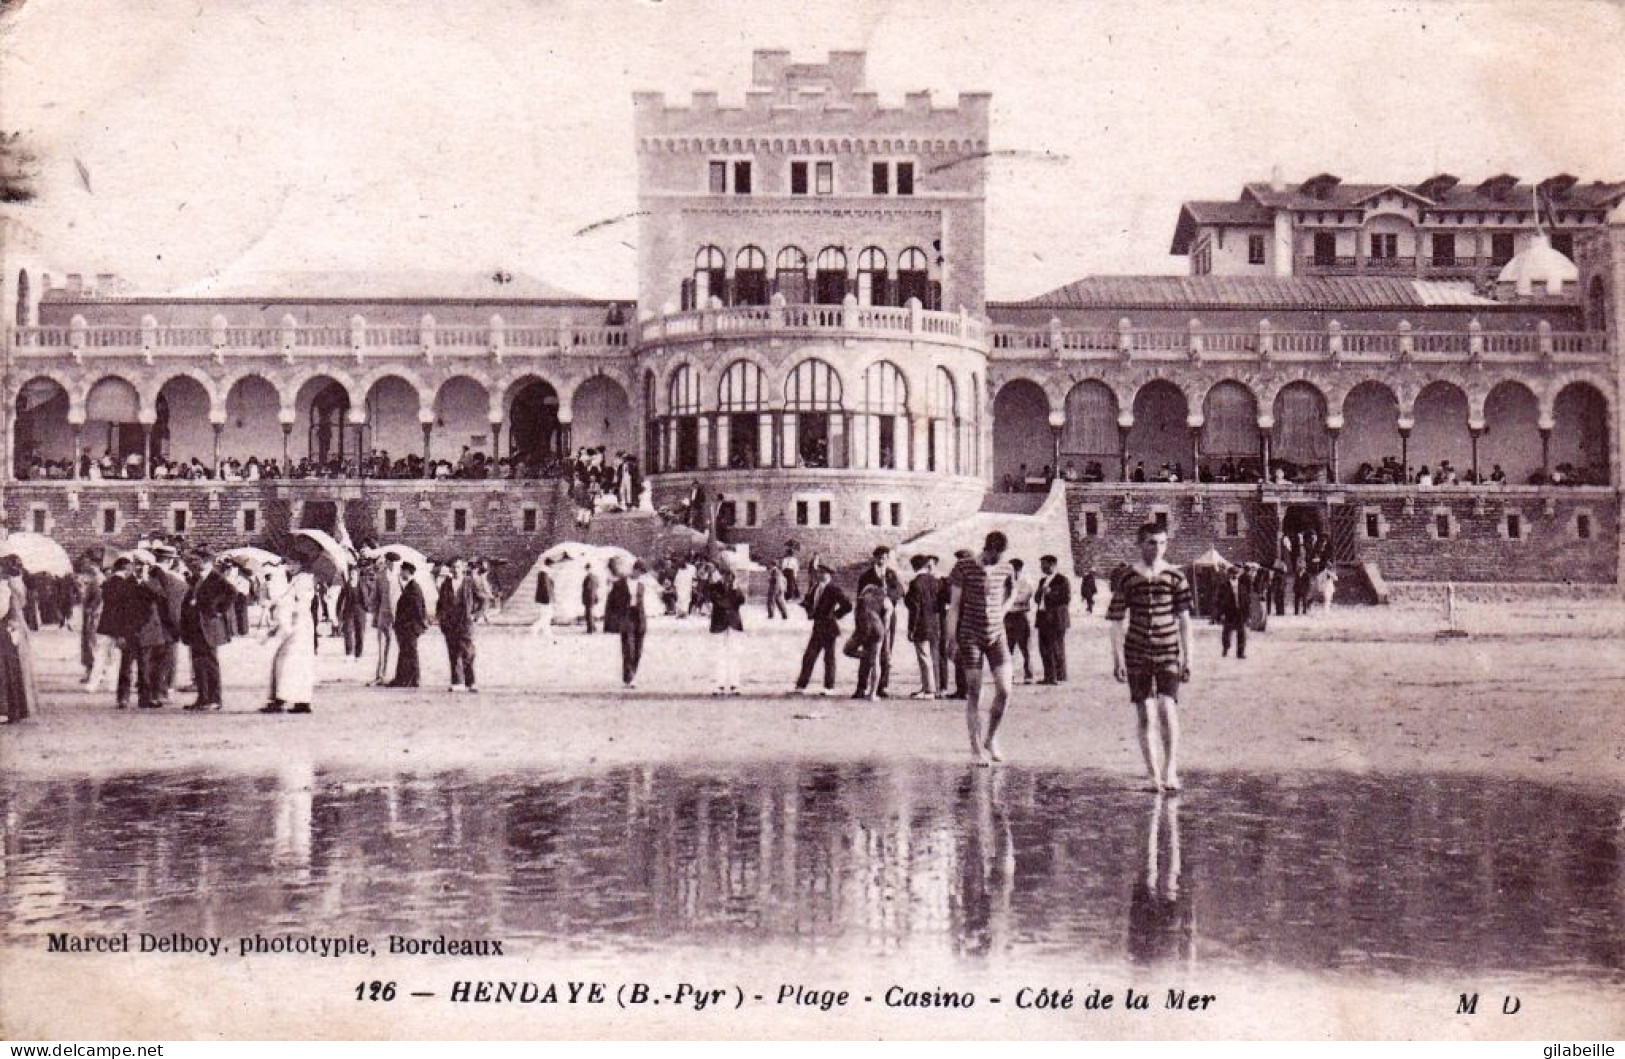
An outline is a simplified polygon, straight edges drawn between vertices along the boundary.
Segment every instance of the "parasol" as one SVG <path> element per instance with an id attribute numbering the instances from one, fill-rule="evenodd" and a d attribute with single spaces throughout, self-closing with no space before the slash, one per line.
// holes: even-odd
<path id="1" fill-rule="evenodd" d="M 0 542 L 0 555 L 14 555 L 20 561 L 25 571 L 32 573 L 58 575 L 70 575 L 73 571 L 71 561 L 65 549 L 53 539 L 42 534 L 27 532 L 14 532 L 9 535 L 4 542 Z"/>
<path id="2" fill-rule="evenodd" d="M 343 580 L 346 572 L 355 562 L 354 555 L 325 532 L 318 529 L 300 529 L 295 535 L 293 549 L 296 555 L 319 581 L 334 583 Z"/>
<path id="3" fill-rule="evenodd" d="M 280 565 L 283 561 L 282 557 L 261 548 L 250 546 L 240 546 L 220 553 L 219 558 L 223 560 L 229 560 L 257 570 L 262 567 Z"/>

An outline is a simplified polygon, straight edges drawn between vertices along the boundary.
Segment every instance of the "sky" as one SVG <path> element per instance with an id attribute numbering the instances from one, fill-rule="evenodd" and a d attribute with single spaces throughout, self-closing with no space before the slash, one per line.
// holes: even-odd
<path id="1" fill-rule="evenodd" d="M 1025 298 L 1088 274 L 1185 272 L 1186 260 L 1167 253 L 1181 201 L 1231 197 L 1278 166 L 1289 181 L 1327 170 L 1352 181 L 1415 182 L 1442 170 L 1473 182 L 1498 172 L 1625 181 L 1625 5 L 1611 0 L 1432 2 L 1065 2 L 952 3 L 947 0 L 705 2 L 686 0 L 13 0 L 0 18 L 0 129 L 18 131 L 39 158 L 39 199 L 11 213 L 32 246 L 62 271 L 117 273 L 146 291 L 180 290 L 210 279 L 291 271 L 516 271 L 589 296 L 634 295 L 635 222 L 582 229 L 636 209 L 631 93 L 658 89 L 677 103 L 699 88 L 742 103 L 753 48 L 789 48 L 795 61 L 821 61 L 829 50 L 867 49 L 869 82 L 887 104 L 925 87 L 946 107 L 961 90 L 993 93 L 987 260 L 989 297 Z"/>

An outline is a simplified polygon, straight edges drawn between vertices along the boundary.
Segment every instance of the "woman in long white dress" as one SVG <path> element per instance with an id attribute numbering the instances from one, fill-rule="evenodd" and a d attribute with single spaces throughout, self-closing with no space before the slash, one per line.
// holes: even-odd
<path id="1" fill-rule="evenodd" d="M 278 643 L 272 662 L 271 682 L 267 705 L 261 709 L 260 713 L 282 713 L 287 705 L 292 704 L 287 713 L 310 714 L 315 681 L 315 629 L 312 607 L 317 591 L 315 579 L 297 561 L 288 560 L 289 585 L 273 602 L 273 629 L 268 639 Z"/>
<path id="2" fill-rule="evenodd" d="M 15 557 L 6 556 L 0 563 L 0 723 L 9 723 L 26 719 L 36 712 L 38 699 L 34 683 L 28 627 L 25 618 L 27 591 Z"/>

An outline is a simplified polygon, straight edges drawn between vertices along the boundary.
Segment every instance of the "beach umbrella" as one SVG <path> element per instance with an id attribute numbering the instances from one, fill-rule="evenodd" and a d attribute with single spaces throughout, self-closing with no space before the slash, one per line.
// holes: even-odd
<path id="1" fill-rule="evenodd" d="M 345 573 L 355 562 L 354 555 L 325 532 L 317 529 L 301 529 L 296 533 L 293 545 L 294 553 L 318 580 L 333 583 L 343 580 Z"/>
<path id="2" fill-rule="evenodd" d="M 72 563 L 65 549 L 53 539 L 42 534 L 27 532 L 13 532 L 0 545 L 0 555 L 15 555 L 27 572 L 56 575 L 69 575 L 73 572 Z"/>
<path id="3" fill-rule="evenodd" d="M 589 558 L 596 549 L 590 545 L 573 541 L 566 541 L 555 545 L 544 551 L 538 558 L 545 560 L 552 560 L 556 562 Z"/>

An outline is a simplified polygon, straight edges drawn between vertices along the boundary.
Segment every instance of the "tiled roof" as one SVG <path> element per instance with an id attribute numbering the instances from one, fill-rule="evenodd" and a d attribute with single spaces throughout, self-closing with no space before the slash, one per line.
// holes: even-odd
<path id="1" fill-rule="evenodd" d="M 1266 207 L 1317 210 L 1351 209 L 1372 196 L 1390 188 L 1396 188 L 1426 201 L 1436 208 L 1456 210 L 1513 211 L 1530 209 L 1536 184 L 1516 183 L 1508 185 L 1499 199 L 1476 183 L 1463 181 L 1445 190 L 1424 189 L 1422 184 L 1369 184 L 1339 183 L 1329 189 L 1323 199 L 1302 192 L 1302 185 L 1288 185 L 1278 192 L 1265 182 L 1247 184 L 1243 197 Z M 1608 210 L 1625 198 L 1625 182 L 1575 183 L 1564 195 L 1547 195 L 1548 204 L 1555 210 Z"/>
<path id="2" fill-rule="evenodd" d="M 1208 225 L 1247 226 L 1267 227 L 1273 224 L 1273 211 L 1257 202 L 1244 199 L 1228 201 L 1191 201 L 1183 204 L 1174 235 L 1171 253 L 1177 255 L 1187 254 L 1198 227 Z"/>
<path id="3" fill-rule="evenodd" d="M 1218 309 L 1222 308 L 1325 309 L 1387 309 L 1447 305 L 1473 306 L 1498 304 L 1464 289 L 1461 285 L 1387 277 L 1283 277 L 1126 275 L 1087 277 L 1028 300 L 1003 304 L 1013 308 L 1093 309 Z"/>
<path id="4" fill-rule="evenodd" d="M 201 298 L 338 299 L 362 301 L 383 299 L 464 300 L 513 300 L 580 301 L 589 300 L 541 279 L 521 273 L 480 274 L 420 269 L 377 271 L 295 271 L 268 273 L 248 272 L 222 274 L 175 293 L 181 296 Z"/>

